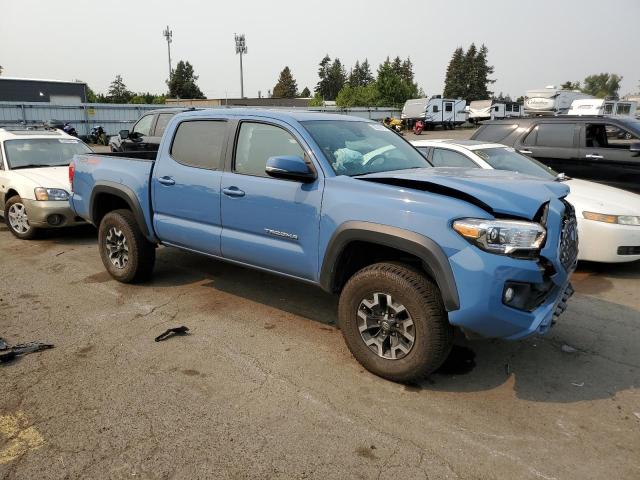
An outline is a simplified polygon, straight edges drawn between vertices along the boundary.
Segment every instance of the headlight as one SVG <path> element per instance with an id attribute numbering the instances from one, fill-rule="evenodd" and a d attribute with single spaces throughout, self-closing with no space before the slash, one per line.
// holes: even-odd
<path id="1" fill-rule="evenodd" d="M 640 216 L 622 215 L 614 215 L 597 213 L 593 212 L 583 211 L 583 216 L 585 219 L 607 223 L 615 224 L 628 225 L 640 226 Z"/>
<path id="2" fill-rule="evenodd" d="M 453 221 L 453 229 L 471 243 L 486 251 L 498 254 L 509 255 L 519 251 L 529 253 L 537 251 L 541 248 L 546 236 L 546 229 L 538 223 L 512 220 L 491 220 L 467 218 Z"/>
<path id="3" fill-rule="evenodd" d="M 39 187 L 34 190 L 36 200 L 43 201 L 61 201 L 68 200 L 69 196 L 68 192 L 62 189 L 52 188 L 47 188 Z"/>

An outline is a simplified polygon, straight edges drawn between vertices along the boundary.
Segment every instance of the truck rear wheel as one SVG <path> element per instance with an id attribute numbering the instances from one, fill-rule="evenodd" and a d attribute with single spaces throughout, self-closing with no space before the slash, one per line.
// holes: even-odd
<path id="1" fill-rule="evenodd" d="M 147 240 L 140 229 L 133 214 L 130 210 L 121 209 L 110 212 L 103 217 L 99 227 L 99 245 L 100 253 L 104 266 L 113 278 L 124 283 L 135 283 L 149 279 L 152 273 L 155 261 L 155 245 Z"/>
<path id="2" fill-rule="evenodd" d="M 399 382 L 412 382 L 423 378 L 440 367 L 450 352 L 453 339 L 453 328 L 449 323 L 439 290 L 435 284 L 421 272 L 407 265 L 391 263 L 377 263 L 364 268 L 351 277 L 342 291 L 339 302 L 339 325 L 347 345 L 354 356 L 367 370 L 386 379 Z"/>

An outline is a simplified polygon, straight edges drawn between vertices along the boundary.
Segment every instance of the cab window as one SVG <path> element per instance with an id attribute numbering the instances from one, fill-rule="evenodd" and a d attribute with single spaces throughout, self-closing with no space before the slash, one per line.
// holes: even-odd
<path id="1" fill-rule="evenodd" d="M 175 114 L 171 113 L 158 114 L 158 119 L 156 123 L 154 136 L 158 137 L 162 136 L 170 120 Z"/>
<path id="2" fill-rule="evenodd" d="M 197 168 L 216 170 L 220 168 L 221 162 L 221 155 L 226 137 L 226 129 L 227 125 L 225 121 L 205 120 L 198 120 L 196 121 L 187 121 L 180 123 L 174 137 L 170 153 L 173 159 L 182 164 Z"/>
<path id="3" fill-rule="evenodd" d="M 132 132 L 140 135 L 147 136 L 150 134 L 152 123 L 153 123 L 154 115 L 148 115 L 141 118 L 134 126 Z"/>
<path id="4" fill-rule="evenodd" d="M 234 172 L 241 174 L 266 177 L 266 163 L 269 158 L 275 156 L 296 156 L 304 158 L 304 151 L 294 137 L 285 129 L 272 125 L 248 122 L 243 122 L 240 127 L 237 143 L 235 157 Z"/>

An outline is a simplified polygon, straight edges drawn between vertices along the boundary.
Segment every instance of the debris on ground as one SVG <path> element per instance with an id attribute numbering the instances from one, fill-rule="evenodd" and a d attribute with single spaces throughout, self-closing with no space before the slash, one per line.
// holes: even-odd
<path id="1" fill-rule="evenodd" d="M 155 338 L 155 341 L 158 342 L 165 340 L 170 337 L 178 335 L 183 336 L 188 334 L 189 328 L 185 326 L 179 326 L 181 327 L 176 327 L 168 329 L 164 332 Z"/>
<path id="2" fill-rule="evenodd" d="M 5 352 L 0 354 L 0 363 L 7 363 L 13 361 L 19 356 L 25 355 L 31 353 L 39 352 L 44 350 L 53 348 L 55 345 L 38 342 L 31 342 L 10 346 L 4 339 L 0 338 L 0 352 Z"/>
<path id="3" fill-rule="evenodd" d="M 570 383 L 574 386 L 579 387 L 583 387 L 585 383 L 583 382 L 578 383 L 574 382 Z"/>
<path id="4" fill-rule="evenodd" d="M 634 412 L 634 414 L 639 420 L 640 418 L 640 412 Z"/>
<path id="5" fill-rule="evenodd" d="M 578 351 L 577 349 L 569 345 L 565 344 L 564 343 L 561 347 L 561 351 L 567 353 L 574 353 Z"/>

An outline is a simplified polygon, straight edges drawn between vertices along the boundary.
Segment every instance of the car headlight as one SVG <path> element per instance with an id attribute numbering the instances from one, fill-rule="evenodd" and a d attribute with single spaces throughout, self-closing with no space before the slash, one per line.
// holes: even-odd
<path id="1" fill-rule="evenodd" d="M 640 216 L 624 215 L 616 215 L 604 214 L 586 211 L 583 211 L 583 216 L 585 219 L 607 223 L 615 224 L 628 225 L 640 226 Z"/>
<path id="2" fill-rule="evenodd" d="M 68 200 L 69 196 L 69 193 L 63 189 L 53 188 L 47 188 L 39 187 L 34 190 L 36 200 L 43 201 L 61 201 Z"/>
<path id="3" fill-rule="evenodd" d="M 505 255 L 513 255 L 519 252 L 528 254 L 539 251 L 546 237 L 546 230 L 540 223 L 512 220 L 494 220 L 465 218 L 453 222 L 453 229 L 471 243 L 484 250 L 493 253 Z"/>

